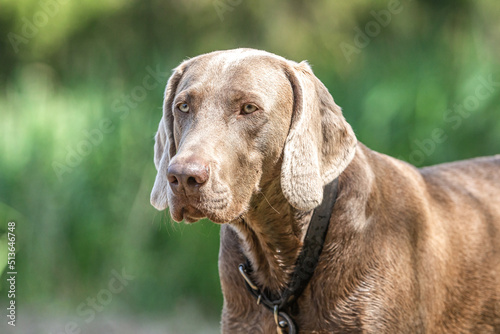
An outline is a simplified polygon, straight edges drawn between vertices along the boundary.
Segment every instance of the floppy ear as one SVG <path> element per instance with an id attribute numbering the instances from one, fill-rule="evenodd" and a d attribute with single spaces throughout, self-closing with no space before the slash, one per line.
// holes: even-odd
<path id="1" fill-rule="evenodd" d="M 155 136 L 154 153 L 154 161 L 156 169 L 159 170 L 160 168 L 160 163 L 163 157 L 165 149 L 169 144 L 169 140 L 168 140 L 166 131 L 165 126 L 164 118 L 162 117 L 159 124 L 158 130 Z"/>
<path id="2" fill-rule="evenodd" d="M 175 69 L 167 84 L 164 97 L 163 112 L 163 116 L 160 122 L 158 130 L 155 137 L 154 154 L 154 158 L 155 166 L 158 171 L 152 191 L 150 200 L 152 205 L 159 210 L 163 210 L 168 207 L 167 196 L 167 186 L 168 188 L 167 171 L 169 162 L 176 153 L 173 131 L 173 121 L 172 106 L 173 102 L 179 82 L 185 69 L 185 63 L 183 63 Z"/>
<path id="3" fill-rule="evenodd" d="M 176 153 L 176 149 L 175 145 L 173 127 L 173 103 L 179 83 L 185 71 L 187 61 L 185 61 L 175 69 L 173 74 L 169 79 L 165 91 L 163 109 L 163 119 L 165 132 L 166 144 L 164 148 L 165 162 L 168 166 L 169 161 L 171 160 Z M 161 128 L 161 122 L 160 125 Z"/>
<path id="4" fill-rule="evenodd" d="M 325 86 L 316 78 L 308 64 L 304 61 L 299 64 L 290 62 L 291 66 L 286 70 L 294 93 L 294 104 L 290 130 L 284 146 L 281 174 L 281 184 L 283 193 L 292 206 L 301 210 L 312 210 L 321 203 L 323 196 L 323 186 L 338 177 L 351 161 L 354 155 L 357 142 L 354 132 L 343 116 L 340 107 L 336 105 L 332 97 Z"/>

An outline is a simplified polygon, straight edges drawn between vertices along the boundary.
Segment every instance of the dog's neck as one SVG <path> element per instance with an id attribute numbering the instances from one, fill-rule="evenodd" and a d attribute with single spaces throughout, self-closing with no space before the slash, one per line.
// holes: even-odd
<path id="1" fill-rule="evenodd" d="M 325 323 L 331 314 L 345 315 L 347 319 L 362 301 L 361 297 L 367 298 L 376 285 L 377 276 L 372 273 L 378 263 L 399 255 L 387 253 L 387 247 L 382 247 L 376 242 L 387 237 L 389 227 L 383 221 L 373 221 L 371 217 L 380 215 L 379 208 L 387 207 L 381 202 L 385 200 L 372 166 L 393 171 L 382 176 L 388 178 L 397 173 L 397 168 L 402 168 L 392 162 L 386 163 L 380 156 L 359 144 L 356 156 L 347 168 L 340 174 L 338 193 L 323 251 L 309 286 L 314 287 L 304 291 L 299 302 L 305 309 L 314 305 L 322 305 Z M 288 285 L 295 262 L 301 250 L 302 243 L 313 212 L 301 213 L 291 207 L 283 196 L 280 187 L 278 176 L 269 188 L 263 188 L 261 196 L 255 196 L 242 220 L 233 222 L 221 228 L 221 242 L 219 270 L 224 298 L 224 308 L 223 323 L 237 333 L 229 324 L 237 324 L 242 327 L 241 319 L 250 319 L 248 325 L 243 328 L 245 332 L 262 332 L 262 328 L 269 328 L 269 333 L 276 328 L 271 314 L 261 305 L 257 305 L 251 294 L 244 288 L 244 279 L 238 274 L 238 264 L 244 262 L 246 257 L 251 263 L 253 271 L 251 278 L 262 289 L 268 288 L 272 295 L 279 293 Z M 318 322 L 307 317 L 311 313 L 305 312 L 306 317 L 295 319 L 301 322 L 304 328 L 314 328 L 319 332 L 327 332 L 318 329 Z M 328 302 L 324 301 L 325 296 L 329 296 Z M 262 319 L 268 319 L 263 326 Z M 399 226 L 396 233 L 401 233 Z"/>
<path id="2" fill-rule="evenodd" d="M 261 287 L 275 293 L 282 291 L 288 284 L 298 256 L 302 247 L 302 243 L 312 216 L 313 210 L 306 212 L 298 210 L 291 206 L 284 196 L 281 190 L 279 172 L 260 183 L 267 185 L 254 195 L 247 211 L 240 219 L 231 223 L 239 238 L 238 246 L 249 261 L 253 270 L 253 280 Z M 330 237 L 334 236 L 341 240 L 348 235 L 355 234 L 363 230 L 364 219 L 366 204 L 374 181 L 371 173 L 361 167 L 366 165 L 366 155 L 371 151 L 360 144 L 355 159 L 342 174 L 338 196 L 344 198 L 336 204 L 341 212 L 349 210 L 357 219 L 347 222 L 341 221 L 330 228 Z M 350 183 L 352 182 L 362 189 L 352 189 Z M 355 197 L 357 201 L 349 202 L 350 197 Z M 336 256 L 343 256 L 340 250 Z"/>
<path id="3" fill-rule="evenodd" d="M 249 209 L 244 216 L 233 224 L 241 240 L 240 245 L 245 256 L 249 260 L 253 270 L 253 278 L 258 285 L 273 292 L 281 292 L 288 283 L 300 250 L 307 227 L 312 215 L 312 211 L 308 212 L 298 211 L 289 204 L 282 193 L 279 181 L 279 177 L 275 177 L 266 188 L 254 195 Z"/>

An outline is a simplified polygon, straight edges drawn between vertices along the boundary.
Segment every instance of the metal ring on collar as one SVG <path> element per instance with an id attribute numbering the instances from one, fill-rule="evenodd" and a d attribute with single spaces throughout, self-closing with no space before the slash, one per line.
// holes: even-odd
<path id="1" fill-rule="evenodd" d="M 287 330 L 287 334 L 296 334 L 295 324 L 294 323 L 290 316 L 286 313 L 282 311 L 279 311 L 279 306 L 275 304 L 273 315 L 274 313 L 274 318 L 278 331 L 278 333 L 286 333 L 282 330 Z M 280 320 L 281 317 L 284 320 Z"/>
<path id="2" fill-rule="evenodd" d="M 255 291 L 257 291 L 259 290 L 257 286 L 255 285 L 247 274 L 246 271 L 244 264 L 240 264 L 238 268 L 240 273 L 245 280 L 248 285 Z"/>

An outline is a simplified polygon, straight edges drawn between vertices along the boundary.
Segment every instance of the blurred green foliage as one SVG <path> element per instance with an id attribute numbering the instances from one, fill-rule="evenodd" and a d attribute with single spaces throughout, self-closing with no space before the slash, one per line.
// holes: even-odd
<path id="1" fill-rule="evenodd" d="M 199 305 L 203 313 L 217 321 L 222 303 L 217 268 L 218 226 L 208 222 L 188 226 L 172 223 L 167 213 L 157 213 L 149 204 L 149 193 L 154 180 L 153 137 L 160 119 L 163 89 L 171 69 L 186 58 L 214 50 L 241 47 L 261 48 L 297 61 L 307 59 L 342 108 L 360 140 L 373 149 L 422 165 L 500 153 L 499 91 L 500 5 L 496 0 L 425 1 L 397 0 L 310 1 L 166 0 L 79 0 L 0 0 L 0 229 L 5 230 L 9 220 L 17 221 L 19 303 L 25 307 L 65 310 L 72 314 L 77 305 L 106 285 L 112 271 L 124 268 L 136 278 L 109 308 L 117 312 L 159 314 L 173 312 L 186 300 Z M 481 80 L 497 82 L 488 89 Z M 0 285 L 5 292 L 5 272 Z M 456 104 L 466 104 L 466 109 L 457 109 Z M 436 128 L 442 134 L 434 141 Z M 5 293 L 0 292 L 0 300 L 5 301 Z"/>

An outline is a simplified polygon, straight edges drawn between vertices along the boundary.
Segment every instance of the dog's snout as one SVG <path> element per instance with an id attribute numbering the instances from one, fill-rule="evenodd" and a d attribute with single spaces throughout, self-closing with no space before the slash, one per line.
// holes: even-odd
<path id="1" fill-rule="evenodd" d="M 192 158 L 181 163 L 179 162 L 171 164 L 168 168 L 167 177 L 171 188 L 175 193 L 183 190 L 187 193 L 193 193 L 198 191 L 200 186 L 201 186 L 207 182 L 209 178 L 209 165 L 205 162 L 198 159 Z"/>

